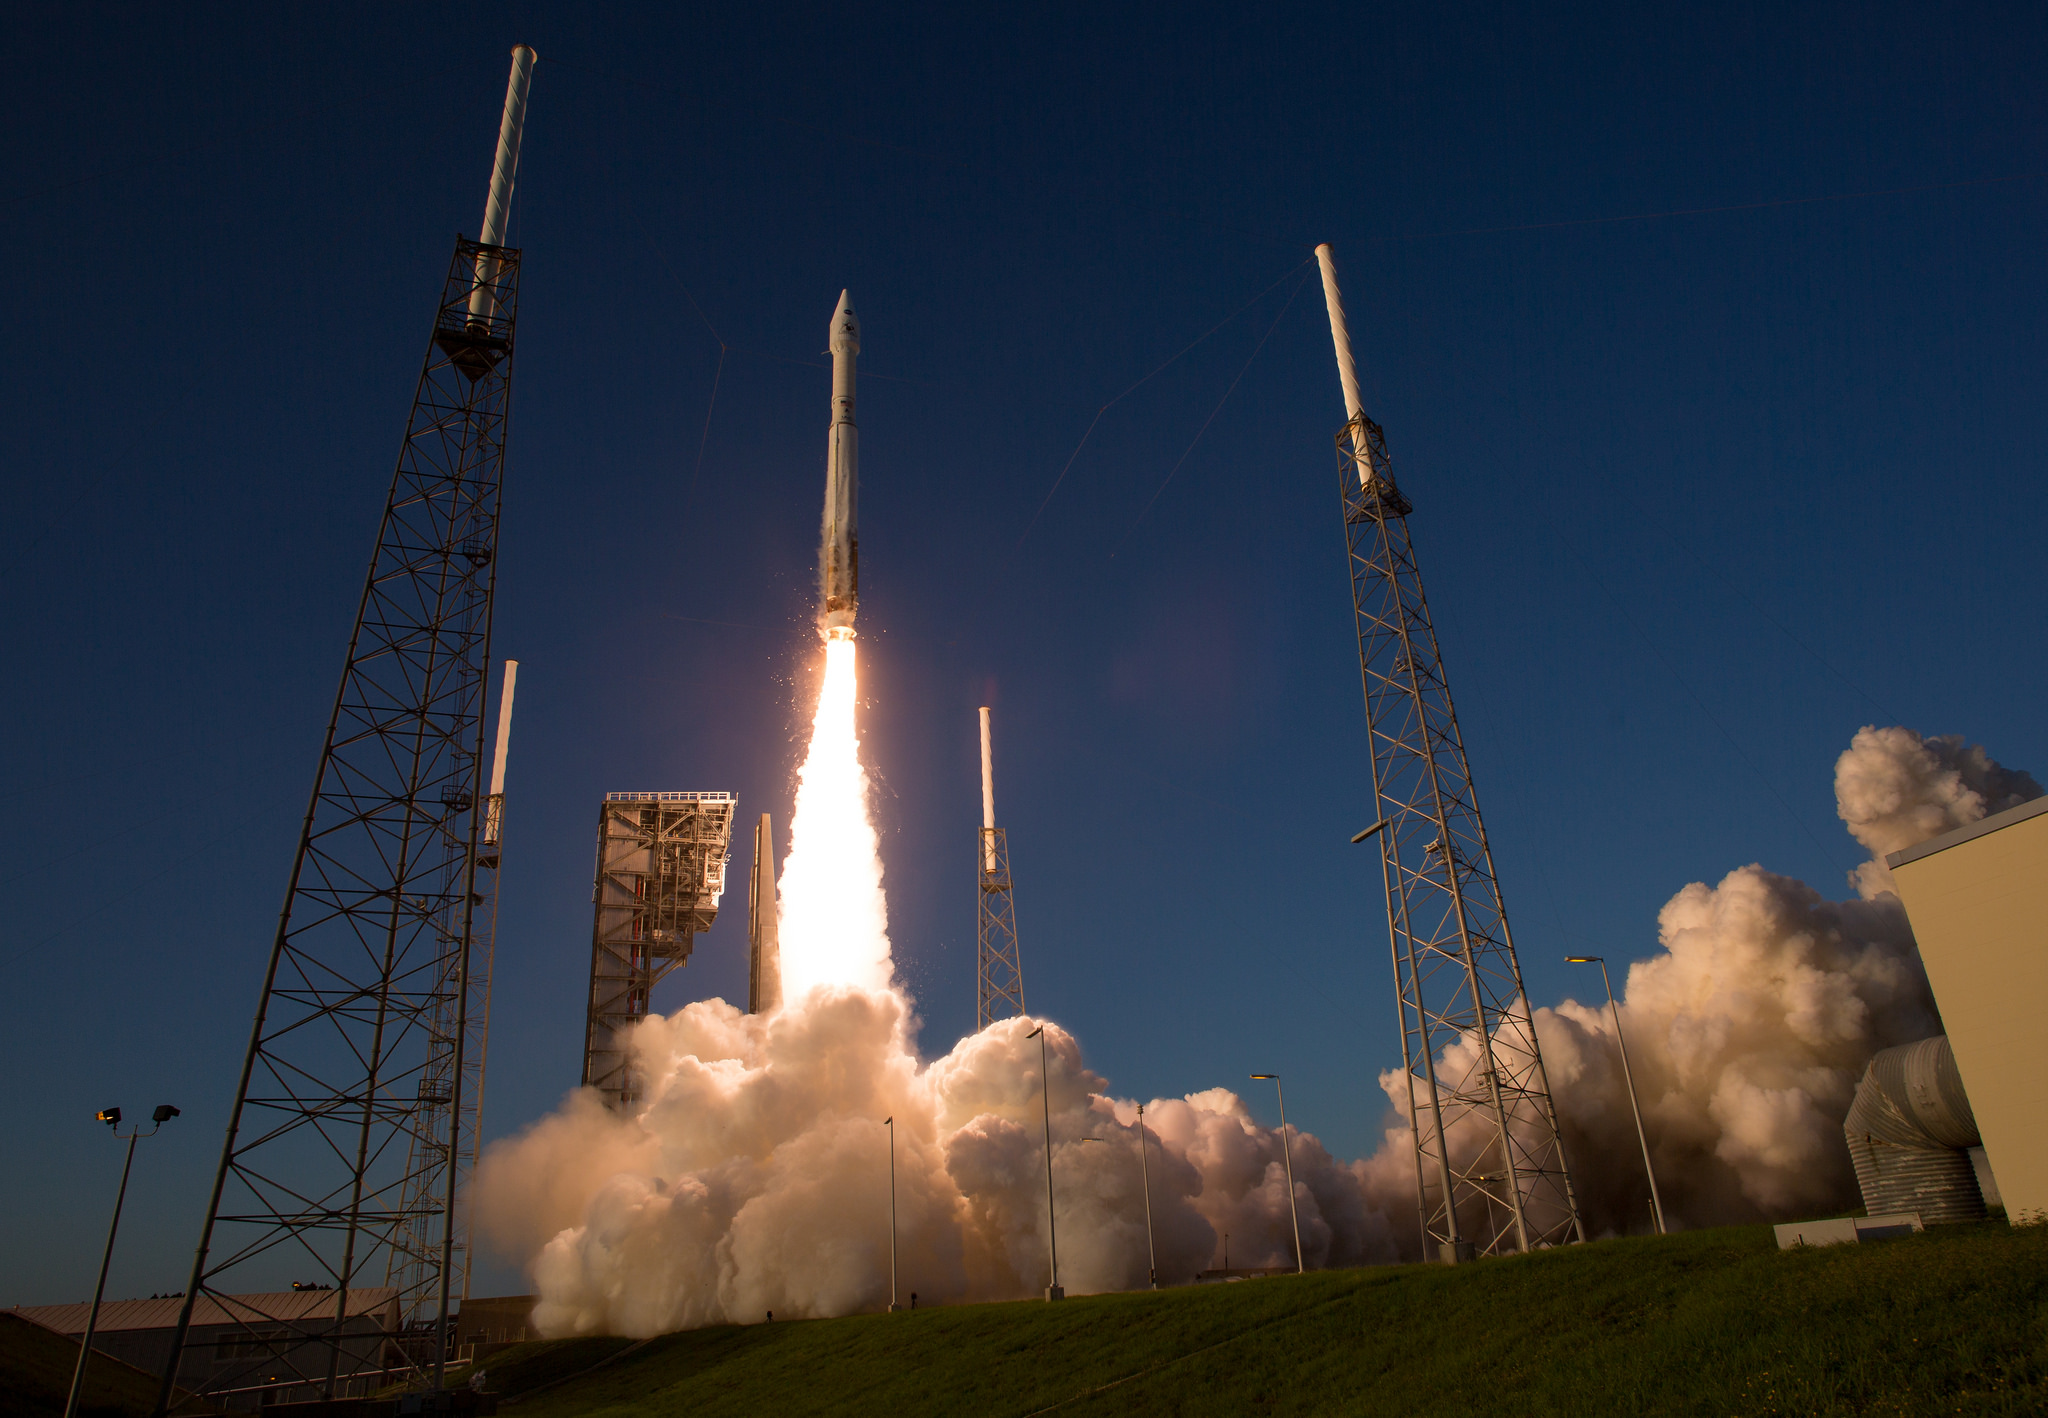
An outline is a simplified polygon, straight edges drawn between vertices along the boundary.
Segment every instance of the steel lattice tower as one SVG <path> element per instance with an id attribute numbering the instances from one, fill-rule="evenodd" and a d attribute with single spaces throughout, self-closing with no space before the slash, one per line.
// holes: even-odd
<path id="1" fill-rule="evenodd" d="M 983 800 L 983 824 L 978 833 L 977 979 L 977 1030 L 987 1027 L 993 1021 L 1026 1013 L 1006 833 L 994 823 L 990 709 L 979 709 Z"/>
<path id="2" fill-rule="evenodd" d="M 168 1410 L 196 1307 L 238 1324 L 198 1388 L 204 1393 L 262 1385 L 277 1399 L 302 1386 L 332 1397 L 348 1376 L 430 1368 L 437 1386 L 445 1363 L 452 1255 L 457 1237 L 454 1119 L 462 1113 L 477 878 L 486 694 L 501 492 L 510 404 L 521 253 L 502 243 L 534 53 L 516 47 L 482 242 L 458 237 L 377 538 L 269 958 L 216 1177 L 159 1396 L 158 1413 Z M 334 1300 L 313 1317 L 272 1316 L 228 1295 L 281 1285 L 332 1286 Z"/>
<path id="3" fill-rule="evenodd" d="M 1392 478 L 1381 428 L 1363 413 L 1329 246 L 1318 248 L 1349 421 L 1337 436 L 1342 504 L 1364 696 L 1380 850 L 1397 991 L 1425 1250 L 1451 1261 L 1585 1239 L 1560 1141 L 1556 1115 L 1409 530 L 1410 505 Z"/>

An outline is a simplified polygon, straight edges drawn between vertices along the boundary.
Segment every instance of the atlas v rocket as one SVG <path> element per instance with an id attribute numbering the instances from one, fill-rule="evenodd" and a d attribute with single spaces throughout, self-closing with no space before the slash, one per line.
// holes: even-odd
<path id="1" fill-rule="evenodd" d="M 858 488 L 855 395 L 856 360 L 860 349 L 859 324 L 848 293 L 843 290 L 828 331 L 833 374 L 826 485 L 820 553 L 819 633 L 826 639 L 852 639 L 858 606 L 857 502 Z"/>

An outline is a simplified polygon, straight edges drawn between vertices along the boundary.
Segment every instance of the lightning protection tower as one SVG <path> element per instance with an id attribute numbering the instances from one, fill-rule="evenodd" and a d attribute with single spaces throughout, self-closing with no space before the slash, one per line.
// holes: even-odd
<path id="1" fill-rule="evenodd" d="M 1410 534 L 1411 504 L 1393 482 L 1381 428 L 1364 414 L 1330 245 L 1317 248 L 1348 421 L 1337 436 L 1342 506 L 1367 717 L 1367 748 L 1379 819 L 1376 827 L 1388 910 L 1425 1251 L 1451 1262 L 1584 1238 L 1559 1136 L 1557 1119 Z"/>
<path id="2" fill-rule="evenodd" d="M 292 866 L 186 1294 L 174 1332 L 156 1412 L 169 1409 L 194 1313 L 222 1329 L 198 1397 L 233 1389 L 267 1402 L 392 1382 L 388 1369 L 426 1369 L 438 1388 L 445 1364 L 457 1190 L 455 1119 L 462 1116 L 477 879 L 485 699 L 521 254 L 503 244 L 534 53 L 515 47 L 481 239 L 459 238 L 438 305 Z M 286 1282 L 324 1291 L 320 1305 L 264 1305 L 246 1291 L 284 1291 Z"/>
<path id="3" fill-rule="evenodd" d="M 641 1096 L 643 1083 L 631 1066 L 629 1035 L 647 1015 L 652 987 L 692 954 L 695 933 L 708 930 L 717 917 L 737 800 L 728 792 L 609 793 L 601 807 L 593 894 L 594 922 L 582 1085 L 598 1089 L 608 1107 L 620 1112 Z"/>
<path id="4" fill-rule="evenodd" d="M 749 889 L 749 1013 L 771 1013 L 782 1004 L 778 910 L 773 855 L 772 817 L 762 812 L 757 821 L 754 838 L 754 860 Z"/>
<path id="5" fill-rule="evenodd" d="M 990 709 L 982 706 L 979 711 L 983 819 L 978 845 L 977 978 L 977 1030 L 996 1020 L 1025 1013 L 1021 966 L 1005 830 L 994 824 Z"/>

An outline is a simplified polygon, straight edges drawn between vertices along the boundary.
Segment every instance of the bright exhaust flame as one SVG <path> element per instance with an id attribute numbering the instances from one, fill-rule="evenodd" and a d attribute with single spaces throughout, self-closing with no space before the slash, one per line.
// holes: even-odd
<path id="1" fill-rule="evenodd" d="M 858 679 L 856 642 L 849 627 L 828 631 L 824 675 L 809 750 L 799 776 L 789 850 L 779 882 L 779 922 L 784 1000 L 793 1003 L 818 986 L 848 985 L 871 990 L 890 989 L 893 979 L 877 835 L 868 811 L 868 779 L 860 761 L 856 717 Z"/>

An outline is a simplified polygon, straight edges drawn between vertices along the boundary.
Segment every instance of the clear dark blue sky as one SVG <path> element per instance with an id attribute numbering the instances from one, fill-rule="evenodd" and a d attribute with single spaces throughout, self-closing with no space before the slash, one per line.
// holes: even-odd
<path id="1" fill-rule="evenodd" d="M 1337 243 L 1369 397 L 1400 472 L 1531 990 L 1540 1003 L 1587 986 L 1556 962 L 1568 950 L 1642 956 L 1670 893 L 1755 859 L 1837 893 L 1857 854 L 1832 813 L 1831 759 L 1867 721 L 1972 735 L 2008 763 L 2044 768 L 2042 416 L 2048 16 L 2036 6 L 964 6 L 872 13 L 663 7 L 596 20 L 590 7 L 57 7 L 7 22 L 0 193 L 0 455 L 6 660 L 0 703 L 6 1105 L 0 1304 L 86 1296 L 119 1160 L 91 1111 L 175 1101 L 186 1115 L 143 1149 L 113 1292 L 181 1287 L 356 596 L 453 235 L 477 230 L 510 43 L 539 48 L 514 235 L 527 254 L 497 649 L 522 661 L 487 1130 L 521 1127 L 577 1081 L 595 803 L 607 789 L 729 789 L 787 829 L 827 418 L 823 331 L 842 285 L 861 310 L 865 685 L 898 959 L 939 1053 L 973 1021 L 974 706 L 996 705 L 1000 809 L 1013 844 L 1029 1001 L 1073 1028 L 1120 1092 L 1154 1096 L 1286 1073 L 1298 1121 L 1350 1155 L 1373 1147 L 1385 1110 L 1373 1076 L 1398 1059 L 1381 897 L 1348 835 L 1371 819 L 1330 437 L 1343 417 L 1309 247 Z M 743 891 L 658 1004 L 745 991 Z M 1097 409 L 1234 311 L 1234 320 L 1107 412 L 1046 502 Z"/>

